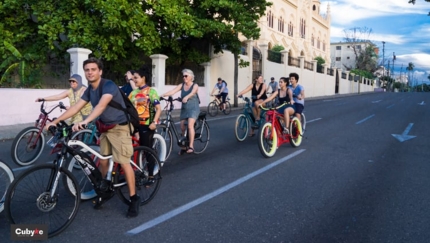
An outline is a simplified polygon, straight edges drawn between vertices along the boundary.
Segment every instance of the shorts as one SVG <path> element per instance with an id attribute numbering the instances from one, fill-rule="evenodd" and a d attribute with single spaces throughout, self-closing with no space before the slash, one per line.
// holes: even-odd
<path id="1" fill-rule="evenodd" d="M 222 103 L 225 103 L 227 95 L 229 94 L 227 93 L 221 93 L 215 96 L 219 99 L 220 99 L 221 96 L 222 99 Z"/>
<path id="2" fill-rule="evenodd" d="M 130 163 L 130 160 L 133 153 L 132 138 L 131 140 L 129 126 L 127 123 L 126 125 L 117 125 L 111 129 L 106 132 L 102 133 L 100 137 L 100 151 L 101 155 L 107 156 L 108 155 L 112 155 L 114 162 L 121 164 L 125 164 Z"/>
<path id="3" fill-rule="evenodd" d="M 287 105 L 285 105 L 278 109 L 277 110 L 278 113 L 283 114 L 284 114 L 285 109 L 287 109 L 289 107 L 293 108 L 294 111 L 295 109 L 295 107 L 293 105 L 289 104 Z"/>
<path id="4" fill-rule="evenodd" d="M 294 103 L 295 109 L 295 113 L 302 114 L 302 113 L 304 109 L 304 105 L 298 103 Z"/>

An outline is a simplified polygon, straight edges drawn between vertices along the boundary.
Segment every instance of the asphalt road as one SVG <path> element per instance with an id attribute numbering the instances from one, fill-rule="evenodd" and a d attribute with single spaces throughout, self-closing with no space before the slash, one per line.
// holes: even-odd
<path id="1" fill-rule="evenodd" d="M 73 223 L 60 235 L 48 240 L 50 242 L 306 242 L 427 242 L 430 237 L 430 211 L 428 206 L 430 191 L 430 178 L 427 174 L 430 170 L 430 131 L 428 124 L 430 114 L 428 93 L 374 93 L 364 95 L 307 101 L 305 112 L 308 122 L 305 138 L 299 148 L 292 148 L 289 144 L 281 145 L 273 158 L 265 159 L 259 152 L 256 136 L 238 143 L 234 136 L 234 120 L 237 112 L 228 116 L 220 115 L 209 121 L 211 138 L 208 149 L 201 155 L 177 155 L 177 146 L 162 171 L 162 185 L 154 200 L 142 207 L 140 216 L 131 220 L 124 217 L 127 207 L 116 197 L 107 202 L 102 210 L 97 211 L 92 208 L 91 202 L 83 202 Z M 4 243 L 10 241 L 10 226 L 3 211 L 0 215 L 0 234 Z M 11 141 L 0 142 L 0 156 L 15 169 L 9 156 Z M 49 161 L 52 157 L 44 156 L 38 163 Z M 405 141 L 408 135 L 417 136 Z M 399 140 L 391 134 L 398 134 Z"/>

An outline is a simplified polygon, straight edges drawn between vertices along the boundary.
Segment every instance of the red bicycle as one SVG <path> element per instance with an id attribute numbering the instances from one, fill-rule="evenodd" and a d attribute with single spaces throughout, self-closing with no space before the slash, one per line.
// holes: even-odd
<path id="1" fill-rule="evenodd" d="M 258 139 L 258 143 L 260 151 L 264 157 L 268 158 L 273 156 L 276 152 L 277 148 L 284 143 L 290 143 L 293 147 L 297 147 L 301 145 L 302 139 L 302 128 L 300 120 L 294 116 L 290 119 L 290 123 L 289 128 L 290 133 L 283 133 L 284 115 L 277 112 L 277 108 L 278 109 L 285 105 L 290 103 L 285 103 L 277 107 L 271 108 L 267 108 L 260 106 L 261 109 L 266 111 L 266 122 L 259 131 Z"/>
<path id="2" fill-rule="evenodd" d="M 44 128 L 47 123 L 52 121 L 56 118 L 50 119 L 49 114 L 58 107 L 62 109 L 66 110 L 66 108 L 62 102 L 60 102 L 48 112 L 44 108 L 45 101 L 42 102 L 40 109 L 40 114 L 38 118 L 35 122 L 35 125 L 24 129 L 16 136 L 12 144 L 11 151 L 11 156 L 13 161 L 17 164 L 21 166 L 27 166 L 33 164 L 40 156 L 42 152 L 45 145 L 45 136 L 47 135 L 51 136 L 50 140 L 47 142 L 53 149 L 50 154 L 60 151 L 56 143 L 50 143 L 54 138 L 53 134 L 49 134 L 49 132 L 46 134 L 43 133 Z"/>

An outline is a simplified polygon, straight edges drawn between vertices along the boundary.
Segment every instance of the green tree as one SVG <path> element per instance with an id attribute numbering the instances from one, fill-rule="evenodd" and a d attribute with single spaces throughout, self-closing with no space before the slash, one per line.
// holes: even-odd
<path id="1" fill-rule="evenodd" d="M 325 62 L 325 59 L 323 57 L 319 56 L 318 56 L 313 59 L 317 61 L 317 67 L 321 67 Z"/>

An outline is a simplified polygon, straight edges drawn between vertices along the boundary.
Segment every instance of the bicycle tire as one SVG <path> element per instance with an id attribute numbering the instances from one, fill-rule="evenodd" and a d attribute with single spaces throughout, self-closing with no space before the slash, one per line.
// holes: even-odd
<path id="1" fill-rule="evenodd" d="M 210 132 L 209 127 L 206 121 L 204 121 L 203 126 L 204 127 L 198 128 L 195 132 L 194 145 L 193 150 L 194 148 L 194 154 L 199 154 L 205 151 L 208 145 L 210 138 Z"/>
<path id="2" fill-rule="evenodd" d="M 225 104 L 226 107 L 224 111 L 223 109 L 223 113 L 226 115 L 230 114 L 231 110 L 231 105 L 229 101 L 226 101 Z"/>
<path id="3" fill-rule="evenodd" d="M 261 153 L 265 158 L 269 158 L 273 156 L 276 152 L 277 148 L 277 134 L 275 128 L 273 127 L 271 122 L 266 122 L 261 128 L 259 131 L 258 138 L 258 146 Z"/>
<path id="4" fill-rule="evenodd" d="M 9 167 L 8 165 L 1 161 L 0 162 L 0 213 L 2 212 L 4 208 L 4 204 L 6 196 L 7 190 L 10 185 L 14 179 L 14 175 L 12 171 Z"/>
<path id="5" fill-rule="evenodd" d="M 158 191 L 161 184 L 161 166 L 158 160 L 158 157 L 154 150 L 148 147 L 143 146 L 134 147 L 134 152 L 132 156 L 133 162 L 137 165 L 143 170 L 142 172 L 135 170 L 135 180 L 136 192 L 141 198 L 140 207 L 150 202 L 155 196 Z M 117 193 L 120 198 L 125 204 L 130 205 L 129 193 L 128 186 L 125 181 L 125 176 L 123 172 L 122 173 L 121 168 L 118 164 L 115 174 L 114 179 L 114 186 Z M 152 184 L 149 180 L 149 172 L 148 167 L 149 159 L 154 161 L 154 176 Z"/>
<path id="6" fill-rule="evenodd" d="M 207 108 L 208 114 L 212 117 L 216 116 L 218 113 L 218 111 L 219 107 L 215 101 L 211 101 L 213 102 L 210 102 Z"/>
<path id="7" fill-rule="evenodd" d="M 172 151 L 173 147 L 173 136 L 170 128 L 166 128 L 168 127 L 164 124 L 161 124 L 157 125 L 157 133 L 161 135 L 163 138 L 166 144 L 166 152 L 165 161 L 168 159 Z"/>
<path id="8" fill-rule="evenodd" d="M 290 123 L 290 143 L 292 147 L 299 147 L 302 141 L 302 131 L 301 124 L 300 120 L 296 117 L 293 117 L 293 118 Z"/>
<path id="9" fill-rule="evenodd" d="M 163 166 L 165 161 L 166 161 L 166 156 L 167 152 L 166 143 L 163 137 L 159 134 L 155 133 L 153 137 L 153 142 L 152 149 L 157 153 L 159 161 L 160 161 L 160 165 Z"/>
<path id="10" fill-rule="evenodd" d="M 84 174 L 80 165 L 72 155 L 66 162 L 67 166 L 67 170 L 71 172 L 77 181 L 80 189 L 80 196 L 81 200 L 86 201 L 84 200 L 89 200 L 97 196 L 96 190 L 95 192 L 94 187 L 88 177 Z M 63 177 L 63 181 L 66 185 L 66 188 L 69 192 L 74 193 L 73 188 L 73 184 L 69 184 L 73 181 L 68 180 L 68 178 Z M 87 145 L 97 152 L 101 151 L 99 145 L 94 144 Z M 94 155 L 88 152 L 90 157 L 94 160 Z M 84 148 L 80 150 L 86 152 Z M 95 164 L 98 165 L 98 164 L 95 160 Z M 78 168 L 75 168 L 77 164 Z"/>
<path id="11" fill-rule="evenodd" d="M 94 131 L 89 129 L 85 129 L 77 132 L 72 135 L 71 140 L 78 140 L 83 142 L 88 145 L 92 145 L 97 144 L 99 137 L 98 139 L 97 133 L 93 132 Z M 74 166 L 75 166 L 75 169 L 81 169 L 81 166 L 76 162 Z"/>
<path id="12" fill-rule="evenodd" d="M 236 118 L 235 129 L 235 133 L 236 139 L 240 142 L 244 141 L 248 135 L 250 122 L 246 116 L 245 114 L 241 114 Z M 243 131 L 243 135 L 242 133 Z"/>
<path id="13" fill-rule="evenodd" d="M 49 183 L 51 178 L 55 178 L 57 165 L 53 164 L 44 164 L 35 166 L 26 171 L 14 180 L 9 189 L 6 196 L 5 206 L 5 210 L 8 220 L 13 224 L 43 224 L 48 226 L 48 236 L 49 238 L 59 234 L 67 228 L 72 222 L 77 214 L 80 203 L 80 193 L 69 193 L 64 187 L 64 183 L 58 183 L 57 186 L 54 202 L 49 202 L 49 193 L 47 190 L 53 182 Z M 60 176 L 68 176 L 77 189 L 74 191 L 79 191 L 78 185 L 76 180 L 72 174 L 64 168 L 60 168 Z M 74 199 L 67 202 L 67 197 Z M 61 194 L 61 201 L 57 198 Z M 56 226 L 57 222 L 60 225 Z"/>
<path id="14" fill-rule="evenodd" d="M 306 128 L 306 118 L 304 113 L 301 114 L 301 119 L 300 119 L 302 127 L 302 132 L 301 134 L 302 136 L 305 132 Z"/>
<path id="15" fill-rule="evenodd" d="M 40 136 L 37 141 L 35 146 L 30 146 L 28 141 L 24 142 L 24 146 L 20 146 L 22 141 L 25 141 L 27 136 L 31 138 L 30 145 L 37 136 L 40 130 L 39 128 L 35 127 L 27 127 L 20 132 L 15 138 L 12 144 L 11 151 L 11 156 L 14 163 L 21 166 L 27 166 L 33 164 L 40 156 L 44 148 L 45 142 L 45 138 L 43 132 L 40 133 Z M 25 155 L 30 154 L 28 160 L 20 155 Z"/>

